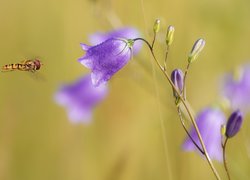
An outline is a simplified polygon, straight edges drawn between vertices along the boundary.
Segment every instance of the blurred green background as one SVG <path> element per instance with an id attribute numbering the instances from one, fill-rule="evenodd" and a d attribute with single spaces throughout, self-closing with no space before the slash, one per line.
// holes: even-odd
<path id="1" fill-rule="evenodd" d="M 172 96 L 172 90 L 152 61 L 151 57 L 145 46 L 139 56 L 130 61 L 128 65 L 113 77 L 109 84 L 110 92 L 108 97 L 95 111 L 94 119 L 92 125 L 73 125 L 68 121 L 65 109 L 56 105 L 53 100 L 54 94 L 61 83 L 73 81 L 89 71 L 78 63 L 77 59 L 84 54 L 80 47 L 79 42 L 88 42 L 88 35 L 97 31 L 107 31 L 120 26 L 133 26 L 139 29 L 145 38 L 152 39 L 152 27 L 155 19 L 160 18 L 162 22 L 162 28 L 158 36 L 156 53 L 159 59 L 163 59 L 165 46 L 163 42 L 167 26 L 174 25 L 176 30 L 175 37 L 169 56 L 169 69 L 186 66 L 187 55 L 196 39 L 202 37 L 206 40 L 206 46 L 198 61 L 192 65 L 188 83 L 188 98 L 196 112 L 208 105 L 217 101 L 218 97 L 219 77 L 224 73 L 249 60 L 250 56 L 249 48 L 250 32 L 250 1 L 244 0 L 233 1 L 223 0 L 178 0 L 174 1 L 166 0 L 158 0 L 154 1 L 144 0 L 113 1 L 109 0 L 21 0 L 0 0 L 0 20 L 1 24 L 0 33 L 0 65 L 18 62 L 25 59 L 40 58 L 44 64 L 41 70 L 37 75 L 42 76 L 44 81 L 26 72 L 0 73 L 0 180 L 141 180 L 214 179 L 213 175 L 206 161 L 195 153 L 187 153 L 180 150 L 185 134 L 178 119 Z M 228 158 L 229 166 L 233 179 L 250 179 L 250 160 L 249 117 L 246 117 L 241 132 L 228 143 Z M 221 176 L 226 179 L 222 164 L 215 162 Z"/>

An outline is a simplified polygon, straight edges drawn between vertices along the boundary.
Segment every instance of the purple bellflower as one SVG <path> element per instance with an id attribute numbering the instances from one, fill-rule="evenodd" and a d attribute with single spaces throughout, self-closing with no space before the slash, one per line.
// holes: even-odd
<path id="1" fill-rule="evenodd" d="M 94 86 L 98 86 L 102 84 L 107 82 L 112 76 L 124 66 L 125 66 L 132 56 L 132 49 L 134 42 L 133 40 L 129 39 L 112 38 L 107 40 L 102 43 L 95 46 L 89 46 L 81 43 L 82 49 L 86 51 L 86 54 L 82 57 L 77 60 L 83 65 L 88 68 L 92 70 L 91 76 L 92 82 Z"/>
<path id="2" fill-rule="evenodd" d="M 130 27 L 126 27 L 124 28 L 116 29 L 116 30 L 104 33 L 102 32 L 98 32 L 93 34 L 89 36 L 89 41 L 91 45 L 97 45 L 111 38 L 117 38 L 130 39 L 134 39 L 140 37 L 140 34 L 138 30 L 134 28 Z M 141 42 L 137 42 L 133 47 L 133 55 L 137 54 L 141 48 L 142 47 L 142 43 Z"/>
<path id="3" fill-rule="evenodd" d="M 221 142 L 222 135 L 221 134 L 221 126 L 226 123 L 226 118 L 224 114 L 220 109 L 216 108 L 209 107 L 202 110 L 198 115 L 196 121 L 202 137 L 208 153 L 211 159 L 213 159 L 221 162 L 223 160 Z M 197 148 L 190 139 L 188 136 L 184 142 L 183 147 L 184 151 L 191 151 L 198 150 Z M 198 136 L 194 128 L 192 128 L 190 132 L 190 134 L 193 139 L 202 150 L 202 148 Z"/>
<path id="4" fill-rule="evenodd" d="M 222 96 L 229 100 L 232 109 L 235 110 L 240 109 L 242 112 L 247 113 L 250 109 L 250 64 L 248 64 L 243 67 L 243 66 L 233 73 L 227 74 L 224 78 L 224 80 L 222 88 Z"/>
<path id="5" fill-rule="evenodd" d="M 242 114 L 238 109 L 237 111 L 233 112 L 229 118 L 226 126 L 226 131 L 225 133 L 226 137 L 230 138 L 236 135 L 239 131 L 241 127 L 243 119 Z"/>
<path id="6" fill-rule="evenodd" d="M 92 112 L 94 107 L 98 104 L 106 97 L 107 93 L 108 90 L 106 85 L 101 85 L 95 88 L 92 84 L 90 75 L 88 75 L 81 78 L 77 81 L 72 84 L 62 86 L 56 94 L 55 96 L 55 100 L 58 104 L 66 107 L 68 112 L 68 116 L 70 120 L 74 123 L 86 123 L 84 124 L 90 123 L 92 116 Z"/>

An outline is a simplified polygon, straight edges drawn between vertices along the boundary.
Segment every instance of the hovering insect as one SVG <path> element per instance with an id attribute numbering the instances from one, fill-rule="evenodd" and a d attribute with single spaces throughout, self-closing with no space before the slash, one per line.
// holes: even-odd
<path id="1" fill-rule="evenodd" d="M 24 71 L 33 72 L 33 73 L 40 69 L 43 64 L 42 64 L 40 60 L 36 59 L 32 60 L 26 60 L 19 63 L 9 64 L 2 66 L 1 71 L 3 72 L 7 72 L 17 70 Z"/>

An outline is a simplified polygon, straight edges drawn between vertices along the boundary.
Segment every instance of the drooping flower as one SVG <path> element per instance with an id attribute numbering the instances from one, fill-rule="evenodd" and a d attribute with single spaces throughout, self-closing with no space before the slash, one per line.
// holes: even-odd
<path id="1" fill-rule="evenodd" d="M 241 67 L 232 73 L 226 74 L 223 80 L 222 92 L 222 96 L 227 99 L 230 103 L 232 109 L 235 110 L 240 109 L 242 112 L 247 113 L 250 109 L 250 64 L 246 64 L 246 65 Z"/>
<path id="2" fill-rule="evenodd" d="M 129 39 L 111 38 L 98 45 L 94 46 L 89 46 L 81 43 L 82 49 L 86 51 L 86 54 L 82 57 L 77 60 L 83 65 L 88 68 L 92 70 L 91 76 L 92 82 L 94 86 L 98 86 L 102 84 L 107 82 L 112 76 L 124 66 L 125 66 L 130 59 L 132 55 L 132 50 L 131 50 L 134 43 L 134 41 Z"/>
<path id="3" fill-rule="evenodd" d="M 67 110 L 69 119 L 74 123 L 83 123 L 87 124 L 91 121 L 93 108 L 98 104 L 106 97 L 107 93 L 108 90 L 106 85 L 101 85 L 95 88 L 92 84 L 90 75 L 86 75 L 75 82 L 71 84 L 62 86 L 55 95 L 55 101 L 60 105 L 64 106 Z"/>
<path id="4" fill-rule="evenodd" d="M 242 114 L 238 109 L 237 111 L 233 112 L 229 118 L 226 126 L 226 131 L 225 133 L 226 137 L 230 138 L 236 135 L 239 131 L 241 127 L 243 119 Z"/>
<path id="5" fill-rule="evenodd" d="M 199 129 L 208 153 L 211 159 L 215 159 L 216 160 L 221 161 L 223 160 L 221 142 L 221 137 L 222 139 L 221 132 L 221 126 L 226 123 L 226 118 L 224 114 L 220 109 L 216 108 L 209 107 L 204 109 L 198 114 L 198 115 L 196 119 L 197 124 Z M 184 151 L 198 151 L 197 148 L 190 139 L 188 136 L 184 142 L 183 147 Z M 191 128 L 190 134 L 193 139 L 202 150 L 202 148 L 198 136 L 194 128 Z"/>
<path id="6" fill-rule="evenodd" d="M 91 45 L 97 45 L 111 38 L 117 38 L 130 39 L 134 39 L 140 37 L 140 34 L 138 30 L 134 28 L 130 27 L 126 27 L 122 28 L 107 32 L 98 32 L 90 35 L 89 37 L 89 41 Z M 133 47 L 133 55 L 137 54 L 141 48 L 142 47 L 142 43 L 137 41 Z"/>

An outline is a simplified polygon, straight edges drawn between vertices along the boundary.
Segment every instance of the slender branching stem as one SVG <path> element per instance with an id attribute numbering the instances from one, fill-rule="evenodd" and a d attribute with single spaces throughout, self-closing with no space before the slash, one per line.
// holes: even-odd
<path id="1" fill-rule="evenodd" d="M 165 56 L 164 63 L 164 71 L 166 71 L 167 65 L 167 61 L 169 50 L 169 45 L 167 45 Z"/>
<path id="2" fill-rule="evenodd" d="M 229 138 L 226 138 L 224 144 L 222 144 L 223 154 L 223 162 L 225 170 L 227 174 L 228 180 L 231 180 L 229 172 L 227 165 L 226 156 L 226 146 L 228 139 Z"/>
<path id="3" fill-rule="evenodd" d="M 185 70 L 183 81 L 183 95 L 185 101 L 186 99 L 186 81 L 189 69 L 191 63 L 189 61 Z"/>
<path id="4" fill-rule="evenodd" d="M 204 142 L 202 138 L 198 127 L 195 121 L 194 117 L 189 109 L 186 101 L 180 94 L 175 86 L 171 80 L 169 75 L 164 69 L 155 56 L 154 52 L 152 47 L 148 41 L 142 38 L 135 38 L 134 41 L 138 41 L 138 40 L 142 41 L 147 44 L 148 48 L 149 48 L 152 55 L 157 65 L 160 69 L 164 75 L 167 79 L 169 83 L 176 92 L 178 96 L 183 104 L 185 108 L 186 109 L 192 123 L 198 136 L 200 142 L 204 152 L 204 154 L 208 162 L 210 167 L 212 170 L 214 174 L 217 179 L 218 180 L 220 180 L 221 179 L 211 160 L 206 149 Z"/>
<path id="5" fill-rule="evenodd" d="M 188 135 L 192 142 L 197 148 L 200 152 L 201 153 L 204 155 L 204 152 L 201 148 L 195 141 L 188 131 L 185 124 L 184 119 L 182 115 L 181 109 L 178 105 L 177 108 L 177 109 L 180 120 L 183 127 L 187 135 Z"/>
<path id="6" fill-rule="evenodd" d="M 156 38 L 156 32 L 154 32 L 153 40 L 151 46 L 153 50 L 154 46 Z"/>

